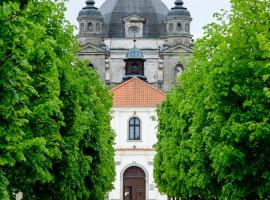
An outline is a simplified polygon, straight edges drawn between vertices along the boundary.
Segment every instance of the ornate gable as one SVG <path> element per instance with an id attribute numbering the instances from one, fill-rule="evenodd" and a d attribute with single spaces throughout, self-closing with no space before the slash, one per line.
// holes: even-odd
<path id="1" fill-rule="evenodd" d="M 180 43 L 177 44 L 172 46 L 168 46 L 170 47 L 165 46 L 161 47 L 160 52 L 161 55 L 168 54 L 183 53 L 192 53 L 193 51 L 192 47 L 188 47 Z"/>
<path id="2" fill-rule="evenodd" d="M 126 16 L 128 17 L 123 18 L 123 21 L 126 22 L 143 22 L 143 23 L 147 20 L 145 18 L 138 15 L 134 13 L 133 14 Z"/>
<path id="3" fill-rule="evenodd" d="M 143 34 L 144 24 L 146 20 L 145 18 L 138 15 L 134 13 L 133 14 L 126 16 L 128 17 L 123 18 L 123 20 L 125 28 L 125 37 L 143 37 Z"/>
<path id="4" fill-rule="evenodd" d="M 81 46 L 81 50 L 82 49 L 79 54 L 80 55 L 86 54 L 90 55 L 88 54 L 92 55 L 90 54 L 97 55 L 101 54 L 104 55 L 109 55 L 109 51 L 105 49 L 105 45 L 104 48 L 97 46 L 94 44 L 90 42 L 87 43 Z"/>

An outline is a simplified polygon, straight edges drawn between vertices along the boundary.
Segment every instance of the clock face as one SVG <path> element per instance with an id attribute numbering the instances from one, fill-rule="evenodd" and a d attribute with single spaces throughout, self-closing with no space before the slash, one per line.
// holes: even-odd
<path id="1" fill-rule="evenodd" d="M 182 25 L 183 24 L 179 23 L 177 25 L 177 30 L 180 31 L 182 30 Z"/>

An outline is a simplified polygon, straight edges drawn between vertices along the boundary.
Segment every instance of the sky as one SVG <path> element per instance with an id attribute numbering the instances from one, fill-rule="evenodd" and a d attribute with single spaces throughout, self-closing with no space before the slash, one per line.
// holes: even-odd
<path id="1" fill-rule="evenodd" d="M 202 37 L 203 33 L 203 26 L 215 20 L 212 16 L 215 12 L 219 12 L 222 9 L 228 10 L 230 9 L 230 5 L 229 0 L 184 0 L 184 7 L 188 8 L 188 9 L 191 13 L 191 15 L 193 19 L 191 26 L 191 32 L 194 36 L 194 39 Z M 77 19 L 78 13 L 81 9 L 81 8 L 85 6 L 85 0 L 68 0 L 70 1 L 66 4 L 67 8 L 66 17 L 70 22 L 76 26 L 78 25 Z M 174 0 L 162 0 L 167 6 L 169 9 L 174 6 Z M 105 0 L 95 0 L 96 4 L 95 5 L 99 8 Z M 106 0 L 109 1 L 111 0 Z"/>

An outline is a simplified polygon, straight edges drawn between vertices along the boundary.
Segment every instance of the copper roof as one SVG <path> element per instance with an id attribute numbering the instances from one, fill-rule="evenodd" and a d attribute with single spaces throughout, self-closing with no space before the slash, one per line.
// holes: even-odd
<path id="1" fill-rule="evenodd" d="M 110 93 L 112 93 L 113 97 L 113 107 L 157 107 L 165 98 L 165 93 L 155 88 L 143 81 L 138 78 L 134 77 L 111 90 Z"/>

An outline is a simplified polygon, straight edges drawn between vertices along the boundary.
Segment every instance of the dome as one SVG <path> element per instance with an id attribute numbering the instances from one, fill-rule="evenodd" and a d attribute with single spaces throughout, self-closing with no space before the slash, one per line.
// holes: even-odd
<path id="1" fill-rule="evenodd" d="M 78 19 L 83 18 L 90 18 L 88 17 L 95 18 L 103 18 L 100 11 L 94 6 L 95 2 L 94 0 L 87 0 L 86 2 L 86 6 L 79 12 Z"/>
<path id="2" fill-rule="evenodd" d="M 125 38 L 125 33 L 123 21 L 124 18 L 132 14 L 136 14 L 146 19 L 144 24 L 143 37 L 146 38 L 158 38 L 166 34 L 166 31 L 164 21 L 167 15 L 169 10 L 164 3 L 160 0 L 106 0 L 101 7 L 100 10 L 104 18 L 104 33 L 107 37 L 112 38 Z"/>
<path id="3" fill-rule="evenodd" d="M 167 16 L 168 17 L 176 17 L 191 18 L 191 14 L 190 13 L 187 9 L 188 8 L 183 7 L 183 3 L 184 4 L 182 0 L 176 0 L 175 3 L 175 7 L 172 8 L 171 11 L 170 10 Z"/>
<path id="4" fill-rule="evenodd" d="M 126 59 L 124 60 L 131 59 L 144 59 L 144 56 L 141 50 L 138 48 L 134 46 L 133 48 L 129 50 L 126 56 Z"/>

